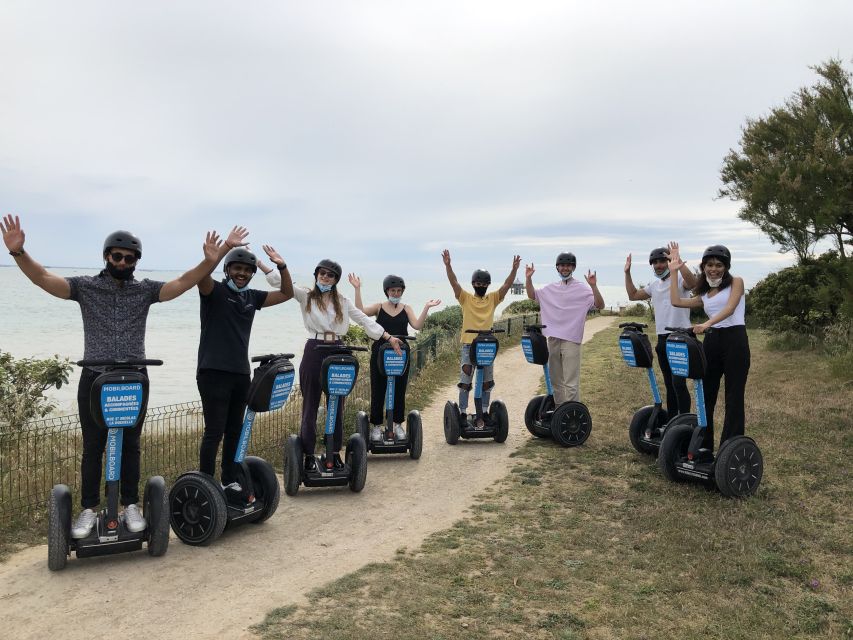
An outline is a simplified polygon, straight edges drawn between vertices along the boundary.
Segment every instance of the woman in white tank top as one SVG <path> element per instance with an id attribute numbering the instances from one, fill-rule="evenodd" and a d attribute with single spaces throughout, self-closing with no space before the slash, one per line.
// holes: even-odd
<path id="1" fill-rule="evenodd" d="M 706 335 L 703 345 L 707 363 L 706 375 L 704 381 L 707 419 L 708 423 L 703 446 L 713 450 L 713 425 L 714 411 L 721 381 L 725 376 L 725 389 L 726 407 L 721 443 L 734 436 L 745 434 L 744 394 L 750 363 L 750 351 L 745 325 L 745 293 L 743 279 L 730 274 L 731 254 L 724 245 L 714 245 L 707 248 L 703 254 L 698 282 L 691 298 L 680 298 L 675 284 L 670 288 L 670 298 L 674 307 L 703 308 L 709 319 L 705 322 L 693 326 L 694 333 L 698 335 L 712 327 L 716 330 Z M 677 243 L 672 243 L 670 254 L 670 270 L 675 271 L 684 264 L 680 257 Z"/>

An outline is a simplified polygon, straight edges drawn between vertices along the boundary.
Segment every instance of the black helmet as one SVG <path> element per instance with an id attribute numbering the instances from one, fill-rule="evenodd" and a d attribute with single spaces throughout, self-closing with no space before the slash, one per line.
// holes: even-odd
<path id="1" fill-rule="evenodd" d="M 471 280 L 472 283 L 477 282 L 481 282 L 487 285 L 491 285 L 491 277 L 490 273 L 486 270 L 482 269 L 477 269 L 472 273 Z"/>
<path id="2" fill-rule="evenodd" d="M 556 261 L 556 266 L 563 265 L 567 265 L 576 266 L 577 262 L 574 254 L 569 252 L 563 252 L 558 255 Z"/>
<path id="3" fill-rule="evenodd" d="M 114 247 L 130 250 L 135 252 L 137 259 L 141 258 L 142 252 L 141 240 L 129 231 L 118 230 L 108 235 L 104 242 L 103 249 L 103 255 L 106 256 L 110 249 Z"/>
<path id="4" fill-rule="evenodd" d="M 664 260 L 669 260 L 669 254 L 668 250 L 664 247 L 654 248 L 650 253 L 649 258 L 649 264 L 652 264 L 654 261 L 663 259 Z"/>
<path id="5" fill-rule="evenodd" d="M 340 280 L 342 273 L 342 268 L 340 264 L 330 259 L 321 259 L 315 268 L 313 276 L 316 278 L 318 271 L 322 268 L 335 273 L 336 275 L 336 283 Z"/>
<path id="6" fill-rule="evenodd" d="M 252 252 L 240 247 L 235 247 L 229 251 L 224 260 L 224 268 L 226 272 L 230 264 L 235 263 L 239 263 L 247 265 L 251 267 L 254 274 L 257 270 L 257 258 Z"/>
<path id="7" fill-rule="evenodd" d="M 405 283 L 403 278 L 399 276 L 391 274 L 385 277 L 383 281 L 383 292 L 387 295 L 388 290 L 391 288 L 395 288 L 399 287 L 405 290 Z"/>
<path id="8" fill-rule="evenodd" d="M 731 259 L 731 254 L 727 247 L 720 245 L 712 245 L 705 249 L 701 262 L 703 264 L 710 258 L 717 258 L 723 263 L 727 270 L 730 269 Z"/>

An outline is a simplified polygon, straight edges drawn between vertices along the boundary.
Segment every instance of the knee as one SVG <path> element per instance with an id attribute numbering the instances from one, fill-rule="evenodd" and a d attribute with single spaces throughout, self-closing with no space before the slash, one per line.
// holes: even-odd
<path id="1" fill-rule="evenodd" d="M 466 391 L 470 391 L 472 387 L 472 383 L 465 383 L 461 382 L 457 385 L 459 389 Z"/>
<path id="2" fill-rule="evenodd" d="M 485 381 L 483 384 L 483 390 L 484 392 L 489 391 L 495 386 L 495 382 L 492 380 L 488 380 L 490 381 Z"/>
<path id="3" fill-rule="evenodd" d="M 464 364 L 461 368 L 462 372 L 465 376 L 471 376 L 473 370 L 472 365 L 468 364 Z"/>

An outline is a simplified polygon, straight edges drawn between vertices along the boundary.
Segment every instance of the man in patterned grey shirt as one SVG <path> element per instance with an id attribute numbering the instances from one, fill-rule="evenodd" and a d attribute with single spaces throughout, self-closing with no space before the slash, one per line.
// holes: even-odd
<path id="1" fill-rule="evenodd" d="M 21 270 L 32 282 L 48 293 L 62 299 L 74 300 L 80 305 L 84 330 L 84 359 L 145 359 L 144 345 L 147 314 L 152 304 L 177 298 L 211 273 L 230 248 L 244 245 L 247 232 L 243 227 L 235 227 L 223 243 L 216 232 L 208 232 L 203 247 L 204 258 L 199 264 L 172 281 L 137 280 L 132 276 L 136 265 L 142 255 L 141 241 L 129 231 L 116 231 L 107 237 L 103 246 L 104 269 L 97 276 L 78 276 L 66 278 L 50 273 L 24 250 L 25 235 L 18 216 L 6 215 L 0 225 L 5 245 Z M 90 389 L 99 372 L 85 367 L 81 373 L 77 397 L 83 441 L 81 504 L 83 508 L 72 528 L 72 538 L 86 538 L 93 527 L 100 498 L 101 468 L 107 433 L 95 423 L 89 405 Z M 147 525 L 137 506 L 140 474 L 140 456 L 139 441 L 142 428 L 141 424 L 135 428 L 125 430 L 121 466 L 121 504 L 125 506 L 124 519 L 129 532 L 143 531 Z"/>

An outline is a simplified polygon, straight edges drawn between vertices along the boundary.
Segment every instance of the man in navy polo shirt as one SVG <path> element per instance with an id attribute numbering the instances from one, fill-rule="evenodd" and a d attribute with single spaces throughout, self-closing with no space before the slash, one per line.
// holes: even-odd
<path id="1" fill-rule="evenodd" d="M 199 264 L 172 281 L 136 280 L 132 275 L 142 255 L 141 240 L 128 231 L 116 231 L 105 239 L 102 254 L 105 267 L 97 276 L 78 276 L 66 278 L 50 273 L 24 250 L 25 235 L 18 216 L 6 215 L 0 225 L 5 245 L 21 270 L 33 283 L 55 297 L 75 301 L 80 305 L 84 330 L 84 359 L 145 359 L 144 343 L 147 316 L 151 304 L 175 299 L 209 275 L 230 248 L 243 245 L 247 232 L 241 227 L 235 227 L 223 244 L 216 232 L 208 232 L 203 247 L 204 258 Z M 83 439 L 81 503 L 83 510 L 73 524 L 71 534 L 74 539 L 85 538 L 93 528 L 100 499 L 101 468 L 107 433 L 96 424 L 89 408 L 90 388 L 100 371 L 84 367 L 78 388 L 77 401 Z M 137 506 L 140 474 L 140 457 L 139 440 L 142 428 L 141 423 L 136 429 L 125 429 L 122 454 L 120 499 L 123 506 L 125 525 L 130 532 L 144 531 L 146 524 Z"/>

